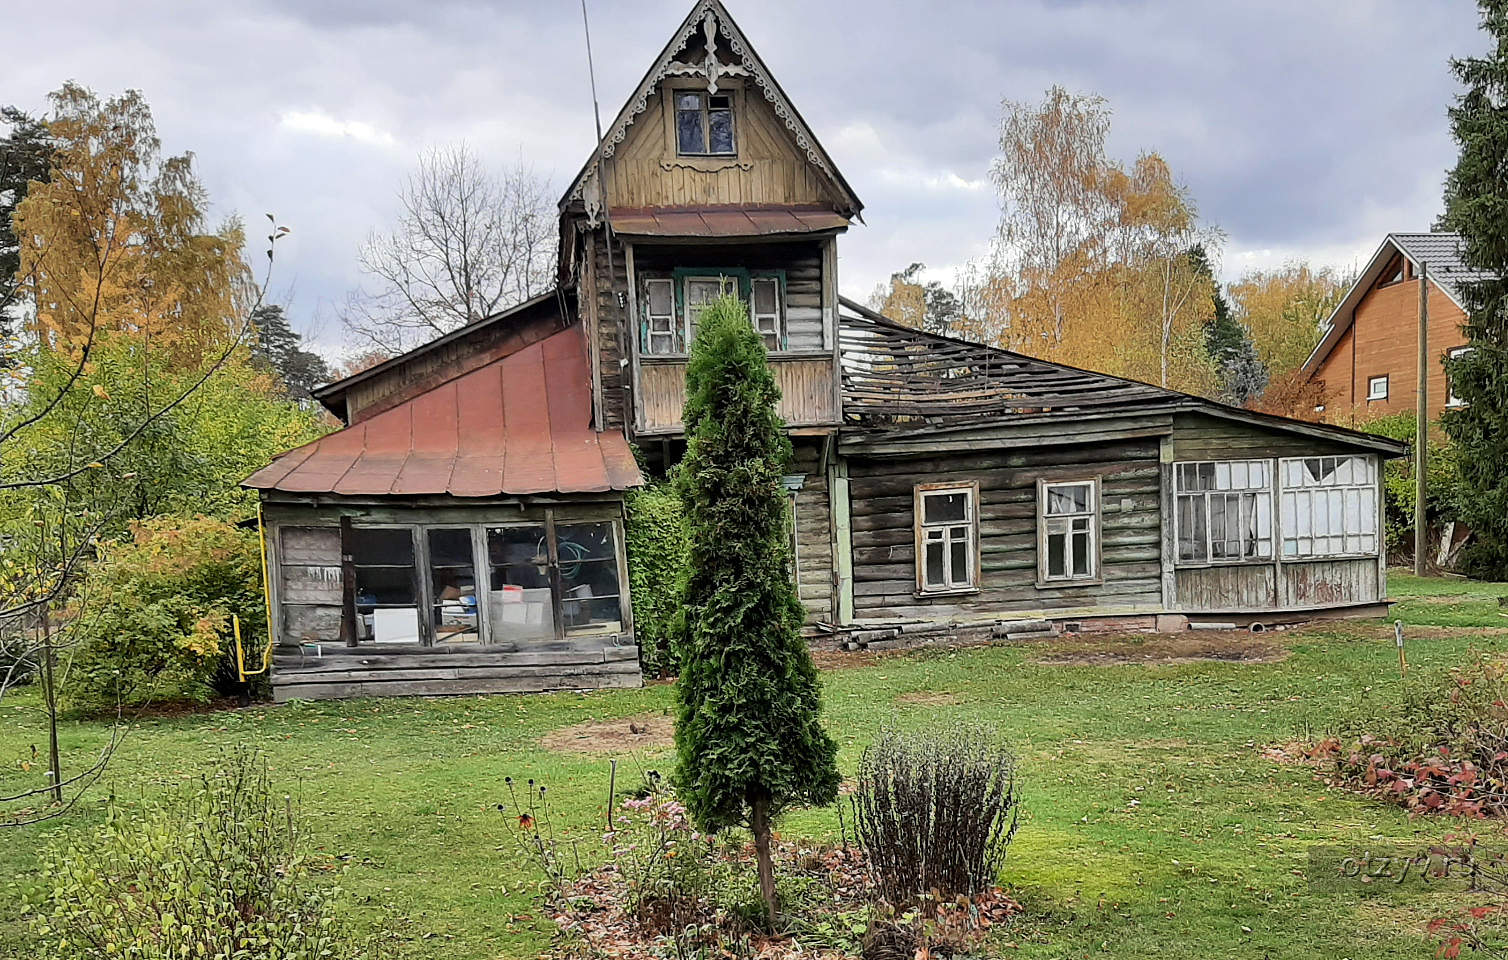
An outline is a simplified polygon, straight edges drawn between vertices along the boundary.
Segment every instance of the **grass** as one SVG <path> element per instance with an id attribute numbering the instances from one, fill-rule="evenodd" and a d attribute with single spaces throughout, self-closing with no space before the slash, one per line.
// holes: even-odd
<path id="1" fill-rule="evenodd" d="M 1310 860 L 1313 849 L 1363 849 L 1442 836 L 1460 824 L 1410 819 L 1399 809 L 1327 788 L 1306 768 L 1264 759 L 1262 746 L 1317 734 L 1365 705 L 1390 702 L 1401 683 L 1389 625 L 1363 620 L 1268 636 L 1290 649 L 1287 658 L 1259 663 L 1194 662 L 1080 666 L 1044 663 L 1042 647 L 1002 647 L 892 657 L 825 674 L 826 723 L 842 745 L 841 764 L 849 772 L 875 729 L 886 722 L 920 726 L 956 717 L 989 722 L 1017 745 L 1027 779 L 1026 816 L 1003 877 L 1026 907 L 1026 915 L 1004 935 L 1019 957 L 1164 956 L 1170 947 L 1200 957 L 1429 957 L 1433 951 L 1422 924 L 1445 910 L 1451 894 L 1415 886 L 1316 885 Z M 403 957 L 479 958 L 535 956 L 547 943 L 549 926 L 537 916 L 536 880 L 508 843 L 497 812 L 505 775 L 546 781 L 560 821 L 593 850 L 606 802 L 606 758 L 544 751 L 542 735 L 577 722 L 667 711 L 672 690 L 656 686 L 637 691 L 567 695 L 331 702 L 148 719 L 134 729 L 101 783 L 74 814 L 46 825 L 13 830 L 0 850 L 0 956 L 24 956 L 31 946 L 17 916 L 18 886 L 32 882 L 38 847 L 97 822 L 105 796 L 140 804 L 178 788 L 221 746 L 244 742 L 259 745 L 293 794 L 321 848 L 348 865 L 339 879 L 364 923 L 382 923 L 398 935 Z M 1501 649 L 1508 640 L 1495 600 L 1508 586 L 1395 577 L 1398 617 L 1430 629 L 1410 630 L 1410 679 L 1453 663 L 1471 648 Z M 39 766 L 21 770 L 44 741 L 35 694 L 24 690 L 0 700 L 0 792 L 39 784 Z M 104 740 L 102 724 L 71 720 L 63 731 L 66 766 L 79 769 Z M 782 826 L 787 834 L 834 837 L 835 813 L 821 809 L 791 815 Z M 638 757 L 629 766 L 668 768 L 672 758 L 663 750 Z"/>

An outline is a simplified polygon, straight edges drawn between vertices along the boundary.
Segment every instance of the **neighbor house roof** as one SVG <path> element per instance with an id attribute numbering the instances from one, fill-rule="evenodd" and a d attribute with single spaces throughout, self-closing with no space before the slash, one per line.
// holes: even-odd
<path id="1" fill-rule="evenodd" d="M 1428 264 L 1429 279 L 1458 307 L 1465 311 L 1463 286 L 1486 275 L 1467 266 L 1462 257 L 1462 237 L 1456 233 L 1439 232 L 1435 233 L 1389 233 L 1326 322 L 1322 338 L 1303 365 L 1303 371 L 1314 373 L 1354 323 L 1355 311 L 1397 253 L 1401 254 L 1412 263 L 1417 274 L 1420 264 Z"/>
<path id="2" fill-rule="evenodd" d="M 622 432 L 593 430 L 589 366 L 581 326 L 573 325 L 523 349 L 445 382 L 379 414 L 285 453 L 244 481 L 244 486 L 290 493 L 356 495 L 446 495 L 469 497 L 555 493 L 605 493 L 642 485 L 643 478 Z"/>
<path id="3" fill-rule="evenodd" d="M 844 421 L 868 428 L 851 439 L 857 444 L 907 435 L 941 439 L 944 435 L 1009 423 L 1054 422 L 1066 437 L 1092 418 L 1141 416 L 1151 414 L 1197 413 L 1395 455 L 1405 452 L 1405 443 L 1345 428 L 1256 412 L 1146 383 L 1055 363 L 994 347 L 909 328 L 843 296 L 840 332 Z"/>
<path id="4" fill-rule="evenodd" d="M 845 230 L 850 225 L 848 218 L 826 207 L 761 205 L 750 206 L 709 205 L 705 206 L 617 207 L 612 212 L 613 230 L 619 235 L 640 237 L 693 238 L 750 237 L 788 234 L 804 234 Z"/>

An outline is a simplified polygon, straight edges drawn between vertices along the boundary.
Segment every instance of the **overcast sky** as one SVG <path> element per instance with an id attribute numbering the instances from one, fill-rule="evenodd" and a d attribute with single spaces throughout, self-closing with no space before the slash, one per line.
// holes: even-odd
<path id="1" fill-rule="evenodd" d="M 892 271 L 921 260 L 940 276 L 983 250 L 998 215 L 988 175 L 1002 98 L 1036 100 L 1051 83 L 1107 97 L 1113 111 L 1110 151 L 1127 161 L 1143 148 L 1159 150 L 1190 189 L 1203 216 L 1226 231 L 1225 276 L 1299 257 L 1344 268 L 1366 258 L 1389 230 L 1426 230 L 1440 207 L 1440 184 L 1455 155 L 1445 115 L 1456 89 L 1447 59 L 1483 48 L 1474 5 L 1466 0 L 1147 0 L 927 0 L 726 0 L 730 11 L 866 204 L 864 218 L 840 242 L 842 292 L 863 298 Z M 12 40 L 0 69 L 0 101 L 40 110 L 47 92 L 72 78 L 105 95 L 140 88 L 153 108 L 166 152 L 193 151 L 219 216 L 239 212 L 253 228 L 270 211 L 294 231 L 280 247 L 275 288 L 291 293 L 293 320 L 331 353 L 339 352 L 337 308 L 359 280 L 355 254 L 364 235 L 392 221 L 397 184 L 423 147 L 464 139 L 502 165 L 524 156 L 561 191 L 593 147 L 593 129 L 579 6 L 572 0 L 238 0 L 234 3 L 74 0 L 63 17 L 46 4 L 22 4 L 6 17 Z M 598 87 L 606 124 L 691 6 L 690 0 L 591 0 Z"/>

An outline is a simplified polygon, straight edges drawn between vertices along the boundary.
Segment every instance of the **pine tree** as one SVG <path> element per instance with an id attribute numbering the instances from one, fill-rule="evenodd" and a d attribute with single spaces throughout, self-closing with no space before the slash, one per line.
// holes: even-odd
<path id="1" fill-rule="evenodd" d="M 20 243 L 13 225 L 14 210 L 25 199 L 32 181 L 47 181 L 51 173 L 53 148 L 46 123 L 12 106 L 0 107 L 0 122 L 10 131 L 0 138 L 0 368 L 13 365 L 12 351 L 13 316 L 21 290 L 16 276 L 20 266 Z"/>
<path id="2" fill-rule="evenodd" d="M 252 348 L 254 358 L 277 374 L 291 399 L 302 400 L 310 398 L 314 388 L 333 379 L 333 373 L 327 362 L 317 353 L 303 349 L 301 335 L 291 328 L 282 305 L 262 304 L 251 313 L 251 321 L 256 331 L 256 340 Z"/>
<path id="3" fill-rule="evenodd" d="M 1214 275 L 1213 267 L 1203 245 L 1197 245 L 1189 251 L 1189 259 L 1194 271 L 1211 281 L 1213 310 L 1205 325 L 1205 350 L 1218 369 L 1222 400 L 1238 405 L 1244 405 L 1261 394 L 1267 383 L 1267 372 L 1258 355 L 1249 330 L 1236 318 L 1223 289 Z"/>
<path id="4" fill-rule="evenodd" d="M 792 559 L 787 539 L 787 500 L 781 481 L 793 451 L 775 407 L 779 394 L 760 337 L 754 332 L 741 301 L 726 296 L 703 312 L 688 364 L 684 421 L 688 446 L 676 480 L 685 507 L 688 541 L 678 636 L 682 658 L 675 732 L 679 794 L 695 822 L 708 832 L 747 823 L 755 836 L 761 889 L 772 928 L 776 911 L 770 840 L 771 822 L 790 806 L 831 804 L 839 785 L 835 743 L 820 726 L 819 678 L 800 630 L 804 616 L 790 573 Z"/>
<path id="5" fill-rule="evenodd" d="M 1463 259 L 1469 268 L 1487 276 L 1462 286 L 1469 319 L 1465 326 L 1472 351 L 1447 362 L 1447 374 L 1463 406 L 1444 412 L 1442 426 L 1458 449 L 1472 451 L 1472 456 L 1460 458 L 1459 516 L 1474 532 L 1477 542 L 1463 554 L 1462 564 L 1471 575 L 1501 579 L 1508 577 L 1508 341 L 1508 183 L 1500 172 L 1508 166 L 1508 8 L 1498 0 L 1479 0 L 1481 25 L 1493 42 L 1482 56 L 1452 60 L 1453 73 L 1466 88 L 1450 111 L 1451 128 L 1460 148 L 1458 163 L 1447 179 L 1445 223 L 1464 237 Z"/>

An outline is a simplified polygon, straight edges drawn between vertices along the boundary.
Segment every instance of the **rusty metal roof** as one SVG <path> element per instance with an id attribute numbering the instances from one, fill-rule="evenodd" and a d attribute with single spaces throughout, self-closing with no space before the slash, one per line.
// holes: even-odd
<path id="1" fill-rule="evenodd" d="M 786 234 L 803 234 L 846 229 L 850 224 L 848 218 L 826 207 L 813 206 L 759 205 L 710 205 L 704 206 L 616 207 L 610 211 L 613 232 L 627 236 L 684 237 L 744 237 Z"/>
<path id="2" fill-rule="evenodd" d="M 599 493 L 639 486 L 644 482 L 624 435 L 620 431 L 596 432 L 591 425 L 590 378 L 584 338 L 579 323 L 503 358 L 444 383 L 389 410 L 283 454 L 243 482 L 248 487 L 294 493 L 330 493 L 342 495 L 448 495 L 467 497 L 553 493 Z"/>

